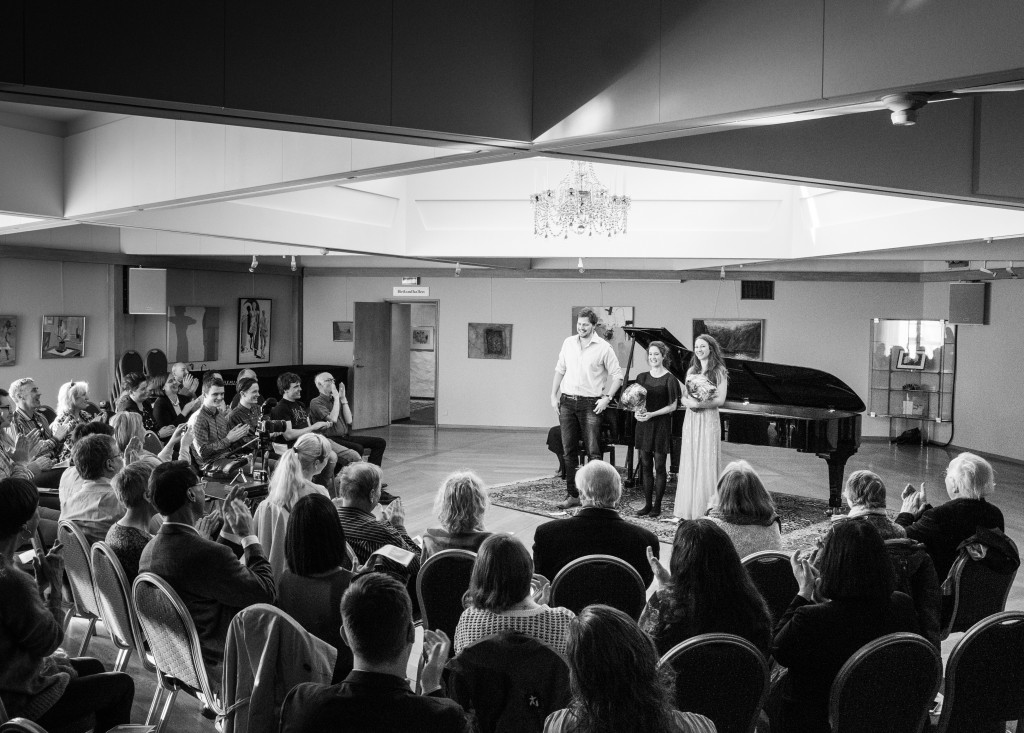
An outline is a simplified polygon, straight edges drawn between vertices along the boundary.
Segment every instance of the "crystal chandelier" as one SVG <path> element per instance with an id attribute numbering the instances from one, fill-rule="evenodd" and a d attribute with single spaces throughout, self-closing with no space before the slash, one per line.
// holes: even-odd
<path id="1" fill-rule="evenodd" d="M 580 235 L 606 234 L 610 237 L 615 234 L 626 233 L 627 215 L 632 200 L 627 195 L 612 195 L 597 178 L 592 163 L 572 160 L 570 171 L 560 183 L 557 192 L 550 189 L 531 195 L 531 202 L 533 207 L 535 236 L 562 236 L 567 239 L 570 232 Z"/>

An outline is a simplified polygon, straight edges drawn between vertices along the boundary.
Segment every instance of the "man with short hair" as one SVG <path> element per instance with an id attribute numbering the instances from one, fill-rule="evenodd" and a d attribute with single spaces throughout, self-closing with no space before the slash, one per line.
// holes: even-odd
<path id="1" fill-rule="evenodd" d="M 578 558 L 594 554 L 606 554 L 622 559 L 638 570 L 646 588 L 651 584 L 653 573 L 645 551 L 650 547 L 655 558 L 659 556 L 660 546 L 656 535 L 648 529 L 625 521 L 616 510 L 621 494 L 621 480 L 615 467 L 601 460 L 591 460 L 576 475 L 583 507 L 573 517 L 546 522 L 536 528 L 533 552 L 535 572 L 552 580 L 565 565 Z"/>
<path id="2" fill-rule="evenodd" d="M 353 419 L 344 383 L 336 381 L 330 373 L 322 372 L 316 376 L 315 382 L 320 394 L 309 403 L 309 413 L 313 420 L 326 420 L 332 424 L 322 433 L 336 443 L 355 452 L 361 457 L 364 450 L 369 448 L 370 454 L 368 461 L 378 466 L 382 466 L 382 458 L 387 444 L 385 439 L 373 436 L 355 435 L 351 434 L 350 428 Z"/>
<path id="3" fill-rule="evenodd" d="M 6 390 L 0 388 L 0 479 L 11 477 L 23 478 L 32 481 L 41 468 L 34 470 L 39 464 L 30 455 L 30 441 L 24 436 L 14 436 L 8 430 L 13 423 L 14 404 Z"/>
<path id="4" fill-rule="evenodd" d="M 198 396 L 197 391 L 199 387 L 199 383 L 197 379 L 189 373 L 186 363 L 181 362 L 177 362 L 170 366 L 170 372 L 175 378 L 180 386 L 179 395 L 180 395 L 190 400 Z"/>
<path id="5" fill-rule="evenodd" d="M 91 421 L 75 426 L 67 440 L 71 443 L 72 451 L 70 465 L 64 471 L 61 476 L 58 493 L 60 505 L 63 506 L 74 493 L 78 491 L 85 481 L 80 474 L 74 464 L 74 446 L 85 437 L 92 435 L 100 435 L 113 436 L 114 432 L 112 427 L 105 422 Z"/>
<path id="6" fill-rule="evenodd" d="M 229 426 L 247 425 L 255 435 L 262 416 L 260 405 L 261 401 L 258 381 L 251 377 L 240 377 L 236 383 L 236 393 L 232 408 L 229 413 Z"/>
<path id="7" fill-rule="evenodd" d="M 594 332 L 599 318 L 591 308 L 582 308 L 577 319 L 577 335 L 569 337 L 563 342 L 556 365 L 551 395 L 551 404 L 558 413 L 564 454 L 567 498 L 558 508 L 563 509 L 580 505 L 579 493 L 574 483 L 581 437 L 590 460 L 600 460 L 602 456 L 599 441 L 601 417 L 622 382 L 623 373 L 614 351 L 609 344 Z"/>
<path id="8" fill-rule="evenodd" d="M 229 455 L 243 445 L 250 432 L 248 425 L 238 424 L 231 426 L 229 416 L 221 410 L 224 402 L 225 389 L 223 380 L 213 375 L 203 383 L 203 405 L 198 412 L 194 428 L 194 440 L 193 445 L 203 465 Z"/>
<path id="9" fill-rule="evenodd" d="M 421 733 L 469 733 L 472 729 L 464 710 L 455 702 L 444 697 L 441 690 L 441 674 L 448 658 L 451 643 L 443 631 L 424 630 L 424 664 L 419 681 L 422 692 L 419 696 L 411 691 L 405 675 L 415 636 L 411 600 L 405 588 L 397 581 L 383 574 L 371 573 L 357 578 L 347 589 L 341 601 L 342 637 L 353 652 L 353 670 L 341 683 L 334 685 L 304 683 L 297 686 L 286 696 L 281 713 L 280 733 L 297 733 L 393 731 L 417 731 Z"/>
<path id="10" fill-rule="evenodd" d="M 272 409 L 270 415 L 270 419 L 286 422 L 286 428 L 282 436 L 289 448 L 293 446 L 295 442 L 301 435 L 313 432 L 320 433 L 331 425 L 328 421 L 322 420 L 311 423 L 307 409 L 299 400 L 301 396 L 301 379 L 297 374 L 286 372 L 278 376 L 277 385 L 282 398 Z M 330 440 L 332 451 L 327 465 L 314 481 L 328 488 L 331 497 L 335 496 L 334 485 L 334 475 L 349 461 L 342 462 L 341 456 L 348 451 Z"/>
<path id="11" fill-rule="evenodd" d="M 239 610 L 256 603 L 274 603 L 276 598 L 275 579 L 271 565 L 264 555 L 258 538 L 253 534 L 251 514 L 240 498 L 242 492 L 237 486 L 223 499 L 222 510 L 225 532 L 221 534 L 222 542 L 214 542 L 209 538 L 216 528 L 216 518 L 204 518 L 206 507 L 205 487 L 184 460 L 157 465 L 150 478 L 151 501 L 165 521 L 141 554 L 139 572 L 153 572 L 171 585 L 189 610 L 197 629 L 204 660 L 209 668 L 222 662 L 227 629 L 232 619 Z M 235 541 L 243 547 L 244 566 L 226 542 Z"/>
<path id="12" fill-rule="evenodd" d="M 63 440 L 68 430 L 67 424 L 58 423 L 55 431 L 51 431 L 49 424 L 43 415 L 37 411 L 41 404 L 41 393 L 32 378 L 20 378 L 11 384 L 9 394 L 14 403 L 13 424 L 12 428 L 15 435 L 38 436 L 39 442 L 35 452 L 38 466 L 43 470 L 50 468 L 59 455 Z"/>
<path id="13" fill-rule="evenodd" d="M 258 378 L 254 370 L 248 368 L 244 368 L 238 372 L 236 379 L 236 392 L 230 404 L 229 410 L 233 410 L 238 407 L 241 399 L 241 382 L 245 379 L 251 379 L 258 383 Z M 265 399 L 257 393 L 258 403 L 262 405 Z"/>
<path id="14" fill-rule="evenodd" d="M 124 465 L 121 450 L 113 437 L 106 435 L 89 435 L 79 440 L 74 446 L 73 453 L 75 467 L 82 479 L 82 485 L 62 503 L 60 519 L 73 521 L 83 532 L 91 544 L 104 540 L 111 525 L 124 515 L 125 510 L 118 500 L 110 480 Z"/>

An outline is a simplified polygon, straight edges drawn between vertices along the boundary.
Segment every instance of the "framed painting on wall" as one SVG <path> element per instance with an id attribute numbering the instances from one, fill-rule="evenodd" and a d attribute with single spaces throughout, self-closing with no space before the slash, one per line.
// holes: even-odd
<path id="1" fill-rule="evenodd" d="M 353 325 L 353 321 L 333 321 L 332 326 L 333 342 L 351 342 L 354 340 Z"/>
<path id="2" fill-rule="evenodd" d="M 623 326 L 634 326 L 634 306 L 573 306 L 571 313 L 571 333 L 577 333 L 577 322 L 579 313 L 584 307 L 588 307 L 598 315 L 598 323 L 595 329 L 596 333 L 610 344 L 615 352 L 621 367 L 628 362 L 630 340 L 623 330 Z"/>
<path id="3" fill-rule="evenodd" d="M 716 339 L 720 346 L 724 357 L 751 360 L 763 360 L 763 343 L 764 319 L 693 319 L 693 340 L 705 333 Z"/>
<path id="4" fill-rule="evenodd" d="M 481 359 L 511 359 L 512 336 L 513 324 L 473 323 L 468 323 L 468 358 Z"/>
<path id="5" fill-rule="evenodd" d="M 85 316 L 54 315 L 42 317 L 40 357 L 44 359 L 52 359 L 75 358 L 84 356 L 85 328 Z"/>
<path id="6" fill-rule="evenodd" d="M 240 298 L 238 308 L 237 364 L 269 363 L 270 359 L 272 300 L 260 298 Z"/>
<path id="7" fill-rule="evenodd" d="M 17 317 L 12 315 L 0 315 L 0 367 L 5 366 L 12 366 L 16 364 Z"/>
<path id="8" fill-rule="evenodd" d="M 411 331 L 411 342 L 410 349 L 414 351 L 434 351 L 434 327 L 413 327 Z"/>
<path id="9" fill-rule="evenodd" d="M 167 315 L 167 355 L 169 362 L 207 362 L 216 361 L 219 357 L 219 341 L 220 309 L 216 307 L 190 306 L 168 306 Z"/>

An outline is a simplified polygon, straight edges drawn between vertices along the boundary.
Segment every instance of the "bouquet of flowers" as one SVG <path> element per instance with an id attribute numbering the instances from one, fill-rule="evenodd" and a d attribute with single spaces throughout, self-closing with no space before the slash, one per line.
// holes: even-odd
<path id="1" fill-rule="evenodd" d="M 708 380 L 707 377 L 701 374 L 692 374 L 686 377 L 686 388 L 690 396 L 702 402 L 713 398 L 717 392 L 717 387 Z"/>
<path id="2" fill-rule="evenodd" d="M 646 404 L 647 390 L 641 385 L 637 383 L 633 383 L 626 387 L 623 391 L 619 401 L 620 406 L 638 413 L 646 412 Z"/>

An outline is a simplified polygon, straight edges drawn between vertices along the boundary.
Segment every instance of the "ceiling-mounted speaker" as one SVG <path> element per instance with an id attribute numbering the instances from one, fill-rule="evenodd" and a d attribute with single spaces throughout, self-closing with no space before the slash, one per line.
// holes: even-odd
<path id="1" fill-rule="evenodd" d="M 984 282 L 971 282 L 969 283 L 950 283 L 949 290 L 949 321 L 956 324 L 977 325 L 989 325 L 989 284 Z"/>
<path id="2" fill-rule="evenodd" d="M 165 315 L 167 311 L 166 283 L 167 277 L 167 269 L 147 268 L 127 268 L 126 295 L 126 313 L 152 315 L 156 314 Z"/>

